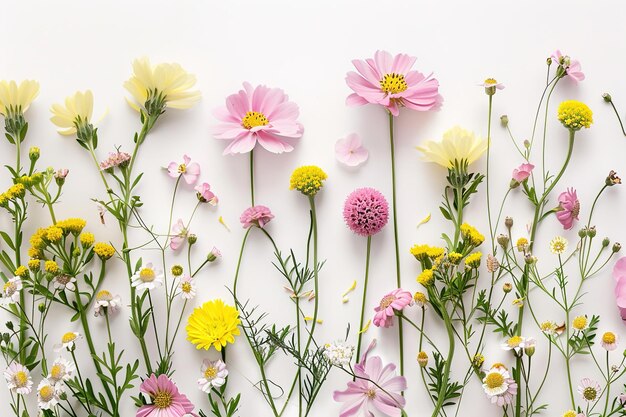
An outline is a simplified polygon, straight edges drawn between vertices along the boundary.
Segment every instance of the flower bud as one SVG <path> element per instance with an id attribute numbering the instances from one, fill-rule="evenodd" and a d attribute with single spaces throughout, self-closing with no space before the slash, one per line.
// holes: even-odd
<path id="1" fill-rule="evenodd" d="M 501 124 L 503 127 L 507 127 L 509 122 L 509 119 L 507 115 L 502 115 L 500 118 Z"/>
<path id="2" fill-rule="evenodd" d="M 420 351 L 417 356 L 417 361 L 419 365 L 421 368 L 425 368 L 428 364 L 428 358 L 429 360 L 427 353 L 424 351 Z"/>
<path id="3" fill-rule="evenodd" d="M 472 364 L 474 367 L 479 369 L 484 363 L 485 360 L 484 355 L 480 354 L 482 353 L 478 353 L 473 357 L 472 362 Z"/>
<path id="4" fill-rule="evenodd" d="M 511 179 L 510 183 L 509 185 L 510 189 L 515 189 L 515 188 L 519 187 L 520 184 L 521 183 L 514 179 Z"/>
<path id="5" fill-rule="evenodd" d="M 5 325 L 7 328 L 7 329 L 12 331 L 14 329 L 14 325 L 13 322 L 9 321 L 8 320 L 5 324 Z"/>
<path id="6" fill-rule="evenodd" d="M 33 162 L 37 161 L 39 159 L 40 155 L 40 148 L 32 146 L 29 150 L 29 159 Z"/>
<path id="7" fill-rule="evenodd" d="M 504 283 L 502 288 L 504 293 L 510 293 L 512 290 L 512 284 L 509 282 L 505 282 L 507 283 Z"/>
<path id="8" fill-rule="evenodd" d="M 607 237 L 605 237 L 602 241 L 602 247 L 607 247 L 610 243 L 610 239 Z"/>
<path id="9" fill-rule="evenodd" d="M 188 243 L 191 245 L 195 244 L 197 241 L 197 235 L 193 234 L 189 234 L 187 238 Z"/>
<path id="10" fill-rule="evenodd" d="M 585 226 L 578 231 L 578 235 L 580 238 L 584 238 L 587 237 L 587 229 Z"/>
<path id="11" fill-rule="evenodd" d="M 611 170 L 608 175 L 605 181 L 606 186 L 612 186 L 616 185 L 621 184 L 621 179 L 614 170 Z"/>
<path id="12" fill-rule="evenodd" d="M 529 346 L 527 346 L 524 348 L 524 352 L 528 357 L 532 357 L 535 352 L 535 346 L 533 345 Z"/>
<path id="13" fill-rule="evenodd" d="M 597 232 L 596 228 L 597 227 L 593 226 L 589 228 L 588 227 L 587 233 L 589 237 L 594 238 L 596 236 Z"/>
<path id="14" fill-rule="evenodd" d="M 525 255 L 525 263 L 529 265 L 532 265 L 536 263 L 537 261 L 537 257 L 536 257 L 529 253 L 530 254 Z"/>
<path id="15" fill-rule="evenodd" d="M 505 249 L 507 248 L 509 241 L 509 237 L 503 234 L 499 234 L 501 235 L 498 235 L 497 240 L 498 244 Z"/>
<path id="16" fill-rule="evenodd" d="M 531 142 L 529 140 L 525 140 L 524 139 L 523 144 L 526 149 L 529 149 L 531 145 Z"/>
<path id="17" fill-rule="evenodd" d="M 222 255 L 220 251 L 215 247 L 214 246 L 207 256 L 207 260 L 210 262 L 214 262 L 220 258 L 222 257 Z"/>
<path id="18" fill-rule="evenodd" d="M 552 58 L 550 57 L 549 56 L 546 60 L 546 63 L 548 67 L 551 66 L 552 62 Z"/>
<path id="19" fill-rule="evenodd" d="M 65 168 L 64 168 L 57 170 L 54 176 L 57 185 L 62 187 L 64 183 L 67 176 L 69 172 L 69 170 Z"/>
<path id="20" fill-rule="evenodd" d="M 603 95 L 602 93 L 602 98 L 603 98 L 605 102 L 610 103 L 612 102 L 612 98 L 610 94 L 608 93 L 604 93 Z"/>
<path id="21" fill-rule="evenodd" d="M 177 265 L 172 266 L 171 271 L 173 276 L 177 277 L 182 275 L 184 271 L 182 266 L 177 264 Z"/>
<path id="22" fill-rule="evenodd" d="M 46 306 L 46 304 L 44 303 L 39 303 L 38 306 L 38 311 L 42 313 L 45 312 Z"/>
<path id="23" fill-rule="evenodd" d="M 505 219 L 505 226 L 508 228 L 506 229 L 511 229 L 514 223 L 513 220 L 513 218 L 507 216 Z"/>
<path id="24" fill-rule="evenodd" d="M 613 253 L 616 253 L 620 251 L 621 249 L 621 244 L 617 242 L 613 245 L 612 249 Z"/>

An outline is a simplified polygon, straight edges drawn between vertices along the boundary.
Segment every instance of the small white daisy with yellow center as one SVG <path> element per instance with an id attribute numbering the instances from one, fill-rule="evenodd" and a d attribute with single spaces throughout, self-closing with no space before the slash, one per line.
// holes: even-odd
<path id="1" fill-rule="evenodd" d="M 37 389 L 38 395 L 38 405 L 40 409 L 45 410 L 49 410 L 53 408 L 58 404 L 60 400 L 60 396 L 64 391 L 64 387 L 62 383 L 54 383 L 47 379 L 43 379 L 39 384 Z"/>
<path id="2" fill-rule="evenodd" d="M 156 270 L 151 262 L 141 267 L 132 275 L 131 280 L 131 285 L 139 290 L 151 290 L 157 287 L 162 285 L 164 277 L 161 271 Z"/>
<path id="3" fill-rule="evenodd" d="M 560 255 L 564 254 L 567 250 L 568 245 L 568 241 L 564 238 L 560 236 L 557 236 L 551 240 L 549 244 L 551 252 L 556 255 Z"/>
<path id="4" fill-rule="evenodd" d="M 53 286 L 55 290 L 62 291 L 66 289 L 70 291 L 74 291 L 76 287 L 75 286 L 76 278 L 66 274 L 60 274 L 55 276 L 53 280 Z"/>
<path id="5" fill-rule="evenodd" d="M 580 381 L 580 385 L 578 387 L 578 392 L 581 396 L 584 401 L 589 402 L 595 402 L 600 396 L 602 389 L 598 382 L 594 381 L 589 378 L 584 378 Z"/>
<path id="6" fill-rule="evenodd" d="M 4 376 L 6 380 L 8 388 L 10 389 L 12 393 L 23 395 L 29 394 L 32 390 L 33 381 L 27 368 L 23 365 L 17 362 L 12 362 L 4 372 Z"/>
<path id="7" fill-rule="evenodd" d="M 194 281 L 192 277 L 187 275 L 180 279 L 178 287 L 179 288 L 181 297 L 186 300 L 192 300 L 196 295 L 196 287 Z"/>
<path id="8" fill-rule="evenodd" d="M 486 373 L 483 379 L 483 388 L 492 403 L 502 407 L 512 403 L 515 394 L 517 390 L 517 385 L 505 366 L 501 364 L 494 364 Z"/>
<path id="9" fill-rule="evenodd" d="M 197 381 L 199 390 L 209 394 L 213 388 L 219 388 L 226 382 L 226 378 L 228 375 L 228 371 L 223 361 L 221 360 L 212 361 L 205 359 L 202 364 L 201 371 L 202 376 Z"/>
<path id="10" fill-rule="evenodd" d="M 508 339 L 503 343 L 501 344 L 501 348 L 508 351 L 513 349 L 516 354 L 520 352 L 525 346 L 525 341 L 527 340 L 523 337 L 519 336 L 513 336 Z"/>
<path id="11" fill-rule="evenodd" d="M 61 351 L 62 349 L 66 349 L 69 351 L 75 350 L 76 346 L 76 341 L 81 338 L 80 334 L 76 332 L 68 332 L 63 335 L 59 344 L 54 344 L 54 351 L 57 352 Z"/>
<path id="12" fill-rule="evenodd" d="M 47 379 L 54 384 L 61 381 L 66 381 L 72 378 L 75 368 L 74 364 L 59 356 L 53 363 L 50 369 Z"/>
<path id="13" fill-rule="evenodd" d="M 604 349 L 608 351 L 612 351 L 616 349 L 617 348 L 618 336 L 614 333 L 609 331 L 604 333 L 601 340 L 601 344 Z"/>
<path id="14" fill-rule="evenodd" d="M 110 315 L 117 312 L 121 306 L 121 299 L 119 295 L 114 296 L 107 290 L 100 290 L 96 295 L 96 301 L 94 304 L 94 314 L 96 317 L 105 315 L 106 314 Z"/>
<path id="15" fill-rule="evenodd" d="M 0 299 L 0 303 L 3 305 L 13 304 L 19 301 L 20 291 L 22 290 L 23 286 L 21 278 L 17 276 L 15 276 L 3 284 L 2 291 L 2 298 Z"/>

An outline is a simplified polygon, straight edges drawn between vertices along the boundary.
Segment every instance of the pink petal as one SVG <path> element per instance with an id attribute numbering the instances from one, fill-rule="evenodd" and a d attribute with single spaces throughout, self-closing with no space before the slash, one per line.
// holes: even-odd
<path id="1" fill-rule="evenodd" d="M 282 140 L 280 137 L 264 131 L 257 132 L 257 140 L 262 147 L 269 151 L 273 153 L 278 153 L 289 152 L 293 150 L 293 146 Z"/>
<path id="2" fill-rule="evenodd" d="M 369 102 L 357 94 L 355 93 L 354 93 L 349 95 L 346 99 L 346 105 L 351 106 L 358 106 L 362 105 L 369 104 Z"/>
<path id="3" fill-rule="evenodd" d="M 256 144 L 257 134 L 249 132 L 243 136 L 232 141 L 225 149 L 223 153 L 224 155 L 229 154 L 246 153 L 250 151 L 254 148 Z"/>
<path id="4" fill-rule="evenodd" d="M 178 164 L 175 162 L 170 162 L 168 165 L 167 169 L 168 171 L 168 175 L 173 178 L 178 178 L 179 174 L 178 169 L 179 164 Z"/>

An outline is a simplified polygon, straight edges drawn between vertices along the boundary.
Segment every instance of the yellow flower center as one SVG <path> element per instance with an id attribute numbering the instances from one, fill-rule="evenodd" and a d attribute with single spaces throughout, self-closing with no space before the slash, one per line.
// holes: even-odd
<path id="1" fill-rule="evenodd" d="M 61 364 L 56 364 L 51 367 L 50 374 L 53 379 L 59 379 L 63 376 L 64 372 L 64 368 Z"/>
<path id="2" fill-rule="evenodd" d="M 590 401 L 594 401 L 596 398 L 598 393 L 597 392 L 595 388 L 591 387 L 586 387 L 583 392 L 583 396 L 586 400 Z"/>
<path id="3" fill-rule="evenodd" d="M 371 398 L 375 398 L 376 396 L 376 391 L 374 389 L 370 388 L 366 393 L 367 397 Z"/>
<path id="4" fill-rule="evenodd" d="M 204 373 L 205 378 L 210 379 L 214 379 L 217 375 L 217 369 L 213 366 L 208 366 Z"/>
<path id="5" fill-rule="evenodd" d="M 15 373 L 14 378 L 15 385 L 19 387 L 23 387 L 27 385 L 28 379 L 28 374 L 24 371 L 19 371 Z"/>
<path id="6" fill-rule="evenodd" d="M 154 405 L 156 408 L 163 409 L 170 407 L 173 402 L 173 400 L 172 396 L 169 392 L 159 391 L 155 394 L 154 401 Z"/>
<path id="7" fill-rule="evenodd" d="M 241 123 L 243 127 L 247 129 L 251 129 L 258 126 L 264 126 L 270 123 L 269 121 L 263 113 L 252 111 L 248 111 L 244 117 Z"/>
<path id="8" fill-rule="evenodd" d="M 492 365 L 492 368 L 500 368 L 507 369 L 507 367 L 502 363 L 497 362 Z"/>
<path id="9" fill-rule="evenodd" d="M 408 88 L 404 75 L 394 73 L 385 74 L 380 82 L 380 86 L 383 91 L 389 94 L 395 94 L 403 92 Z"/>
<path id="10" fill-rule="evenodd" d="M 566 412 L 565 412 L 562 417 L 576 417 L 577 415 L 576 411 L 570 410 Z"/>
<path id="11" fill-rule="evenodd" d="M 65 333 L 62 337 L 62 343 L 69 343 L 76 340 L 76 336 L 75 333 L 71 332 L 67 332 L 69 333 Z"/>
<path id="12" fill-rule="evenodd" d="M 190 282 L 183 282 L 181 286 L 181 290 L 185 293 L 190 293 L 192 289 L 192 286 Z"/>
<path id="13" fill-rule="evenodd" d="M 492 372 L 485 377 L 485 381 L 484 381 L 488 388 L 493 389 L 501 387 L 504 383 L 505 382 L 504 378 L 502 374 L 498 372 Z"/>
<path id="14" fill-rule="evenodd" d="M 3 292 L 8 296 L 10 296 L 14 294 L 17 289 L 17 287 L 14 282 L 8 282 L 4 284 L 3 288 Z"/>
<path id="15" fill-rule="evenodd" d="M 385 309 L 391 305 L 396 298 L 397 297 L 395 297 L 391 295 L 386 295 L 380 302 L 380 307 L 381 309 Z"/>
<path id="16" fill-rule="evenodd" d="M 183 174 L 186 173 L 187 169 L 187 168 L 186 164 L 182 163 L 184 164 L 180 164 L 178 168 L 178 172 L 179 174 Z"/>
<path id="17" fill-rule="evenodd" d="M 53 397 L 54 396 L 54 392 L 53 388 L 49 385 L 44 385 L 43 387 L 39 389 L 39 397 L 40 395 L 42 402 L 46 402 L 50 401 Z"/>
<path id="18" fill-rule="evenodd" d="M 416 292 L 414 295 L 414 300 L 415 302 L 423 304 L 427 302 L 427 298 L 425 294 L 421 292 Z"/>
<path id="19" fill-rule="evenodd" d="M 584 316 L 577 316 L 573 321 L 573 327 L 577 330 L 583 330 L 587 325 L 587 318 Z"/>
<path id="20" fill-rule="evenodd" d="M 97 293 L 96 298 L 99 301 L 109 301 L 113 299 L 112 295 L 109 291 L 105 290 L 102 290 Z"/>
<path id="21" fill-rule="evenodd" d="M 156 276 L 156 275 L 153 269 L 149 268 L 142 268 L 139 275 L 140 275 L 140 279 L 144 282 L 151 282 L 155 280 Z"/>
<path id="22" fill-rule="evenodd" d="M 614 333 L 610 332 L 607 332 L 603 334 L 602 341 L 606 344 L 611 344 L 615 343 L 616 339 L 616 335 Z"/>
<path id="23" fill-rule="evenodd" d="M 517 347 L 518 347 L 521 342 L 522 342 L 522 338 L 519 336 L 514 336 L 510 338 L 509 338 L 507 342 L 508 346 L 512 348 Z"/>
<path id="24" fill-rule="evenodd" d="M 487 86 L 492 86 L 497 84 L 497 81 L 493 78 L 487 78 L 484 83 Z"/>

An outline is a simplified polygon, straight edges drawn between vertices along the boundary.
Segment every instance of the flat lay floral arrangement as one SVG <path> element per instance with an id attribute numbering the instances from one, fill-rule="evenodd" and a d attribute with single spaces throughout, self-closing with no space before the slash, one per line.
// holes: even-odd
<path id="1" fill-rule="evenodd" d="M 421 225 L 437 216 L 447 226 L 437 235 L 408 247 L 399 246 L 398 193 L 394 131 L 404 111 L 433 112 L 443 106 L 438 80 L 415 69 L 416 57 L 377 51 L 372 58 L 352 60 L 354 70 L 346 75 L 347 106 L 375 105 L 380 108 L 380 122 L 388 125 L 390 172 L 384 174 L 391 187 L 389 196 L 371 187 L 357 188 L 346 196 L 342 213 L 347 232 L 360 236 L 363 268 L 342 297 L 359 300 L 360 319 L 332 338 L 321 336 L 320 297 L 325 297 L 324 284 L 332 274 L 324 268 L 323 238 L 319 236 L 318 195 L 334 182 L 319 165 L 299 166 L 284 182 L 308 204 L 306 234 L 288 236 L 300 250 L 280 246 L 272 229 L 274 200 L 263 195 L 264 206 L 256 203 L 255 182 L 271 181 L 255 170 L 255 161 L 268 153 L 288 153 L 306 137 L 297 106 L 282 89 L 244 82 L 211 116 L 212 136 L 224 142 L 224 154 L 249 159 L 249 206 L 241 207 L 240 228 L 232 228 L 241 241 L 236 267 L 228 278 L 230 298 L 211 299 L 198 290 L 196 281 L 223 257 L 217 247 L 206 247 L 192 231 L 203 227 L 193 220 L 199 209 L 211 211 L 221 200 L 202 176 L 202 167 L 183 151 L 176 160 L 156 162 L 164 165 L 169 217 L 154 225 L 146 220 L 141 194 L 146 179 L 135 165 L 163 114 L 191 108 L 202 96 L 195 88 L 196 78 L 178 64 L 134 60 L 130 78 L 124 82 L 128 103 L 137 113 L 137 128 L 119 148 L 99 138 L 92 91 L 78 91 L 50 106 L 51 121 L 60 134 L 73 139 L 62 146 L 79 146 L 99 177 L 100 191 L 84 197 L 87 203 L 97 203 L 102 220 L 115 225 L 121 244 L 99 240 L 82 217 L 58 218 L 64 184 L 78 177 L 64 167 L 42 168 L 36 140 L 29 136 L 29 124 L 49 122 L 29 119 L 28 107 L 38 104 L 38 81 L 0 81 L 0 113 L 4 120 L 5 136 L 16 152 L 1 157 L 12 185 L 0 194 L 0 208 L 11 227 L 0 231 L 1 308 L 8 319 L 0 334 L 3 374 L 11 403 L 0 405 L 4 416 L 123 416 L 123 404 L 134 402 L 137 417 L 238 416 L 242 401 L 257 402 L 258 416 L 312 416 L 331 372 L 341 374 L 345 385 L 331 387 L 333 400 L 340 404 L 340 416 L 405 416 L 405 398 L 426 392 L 430 401 L 420 404 L 420 416 L 468 415 L 474 401 L 491 402 L 495 413 L 511 417 L 542 415 L 580 417 L 626 415 L 626 352 L 616 329 L 604 329 L 601 316 L 586 314 L 588 281 L 613 274 L 615 313 L 626 320 L 626 258 L 619 258 L 620 242 L 594 226 L 594 211 L 606 194 L 620 192 L 621 178 L 611 168 L 589 193 L 596 196 L 591 207 L 581 206 L 576 186 L 561 181 L 579 141 L 593 134 L 593 112 L 585 103 L 574 100 L 552 103 L 551 96 L 560 84 L 585 82 L 581 63 L 557 50 L 544 63 L 547 77 L 536 82 L 537 102 L 527 126 L 515 126 L 508 116 L 493 114 L 493 101 L 506 92 L 504 84 L 487 77 L 473 92 L 485 96 L 483 137 L 457 125 L 435 140 L 421 141 L 415 152 L 415 164 L 431 163 L 432 175 L 445 178 L 438 212 L 423 218 Z M 261 241 L 274 252 L 270 259 L 254 259 L 274 266 L 275 297 L 289 299 L 293 309 L 274 323 L 264 310 L 272 300 L 241 297 L 241 289 L 253 283 L 241 269 Z M 196 388 L 206 394 L 202 403 L 193 403 L 179 385 L 174 341 L 184 339 L 208 355 L 197 367 Z M 384 295 L 368 292 L 371 264 L 382 260 L 372 254 L 372 241 L 384 227 L 394 230 L 394 268 L 384 276 L 392 290 Z M 356 133 L 334 143 L 336 161 L 350 167 L 360 167 L 369 157 L 367 146 Z M 243 344 L 256 365 L 245 378 L 255 389 L 242 396 L 242 387 L 229 382 L 229 370 L 240 358 L 226 354 L 232 344 Z M 496 129 L 517 154 L 509 172 L 493 171 L 492 134 Z M 51 311 L 66 310 L 71 317 L 60 340 L 50 340 Z M 127 291 L 119 294 L 110 291 L 110 263 L 124 264 Z M 569 409 L 555 409 L 543 391 L 545 384 L 558 385 Z M 568 144 L 556 167 L 547 162 L 547 144 L 553 140 Z M 112 337 L 111 324 L 122 309 L 128 313 L 127 335 Z M 378 337 L 394 339 L 398 350 L 381 353 L 370 327 L 381 328 Z M 524 197 L 526 218 L 510 218 L 512 195 Z M 486 203 L 485 219 L 469 218 L 466 208 L 480 198 Z M 576 240 L 540 232 L 543 224 L 558 224 Z M 290 381 L 280 385 L 273 376 L 277 366 L 290 368 Z M 485 396 L 461 402 L 467 386 L 478 385 Z M 588 361 L 592 371 L 582 379 L 575 379 L 573 369 Z M 174 206 L 192 201 L 186 218 L 174 218 Z M 106 341 L 96 340 L 92 328 L 100 321 L 108 331 Z M 604 102 L 616 112 L 616 127 L 623 125 L 611 95 L 604 93 Z M 555 314 L 544 318 L 536 306 L 551 305 Z M 133 342 L 142 354 L 135 359 L 124 350 Z M 33 205 L 45 207 L 47 218 L 31 215 Z M 489 187 L 505 181 L 507 191 L 501 196 Z M 495 345 L 503 351 L 496 361 L 485 348 Z M 416 358 L 404 355 L 407 345 L 420 347 Z M 402 270 L 401 259 L 414 258 L 414 269 Z M 408 375 L 419 375 L 419 384 L 406 384 Z M 551 120 L 561 122 L 557 130 L 549 128 Z M 536 256 L 543 249 L 552 256 Z M 489 224 L 485 231 L 474 224 Z"/>

